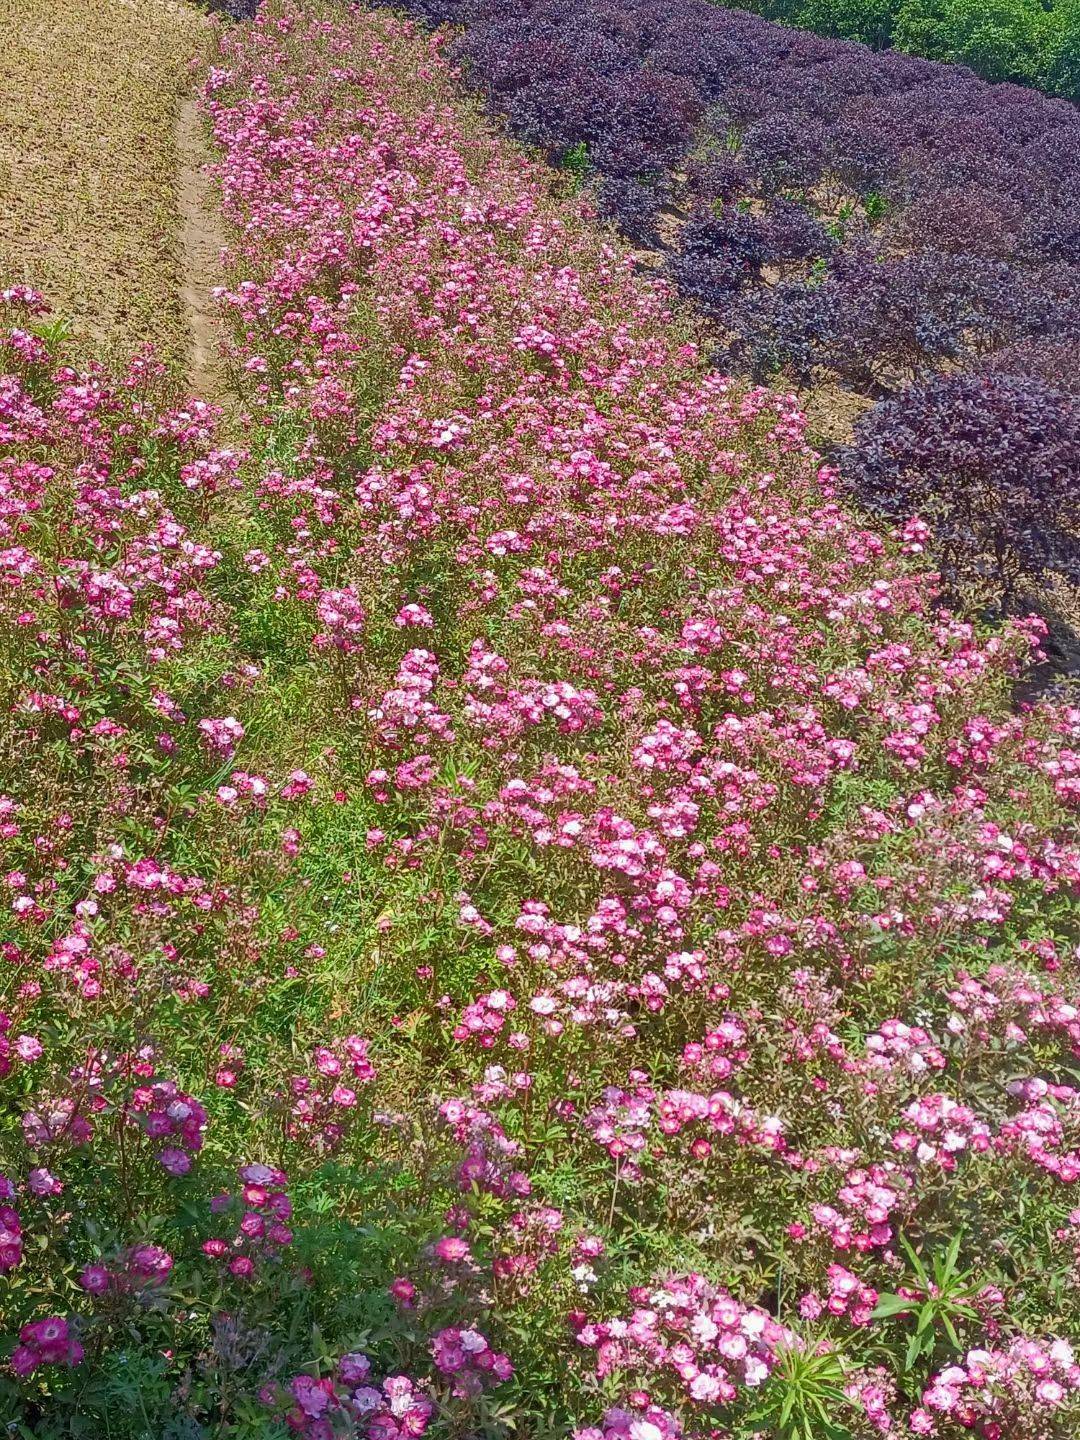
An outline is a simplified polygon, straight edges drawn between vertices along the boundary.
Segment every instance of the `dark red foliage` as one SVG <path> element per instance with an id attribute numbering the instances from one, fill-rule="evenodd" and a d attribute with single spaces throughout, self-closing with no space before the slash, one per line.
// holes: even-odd
<path id="1" fill-rule="evenodd" d="M 946 578 L 959 578 L 977 571 L 987 575 L 1008 595 L 1020 574 L 1037 575 L 1050 569 L 1080 580 L 1080 543 L 1067 527 L 1075 522 L 1075 500 L 1080 467 L 1080 403 L 1038 379 L 1006 374 L 941 376 L 879 406 L 856 427 L 856 441 L 847 458 L 846 473 L 861 503 L 892 521 L 918 514 L 934 527 Z"/>
<path id="2" fill-rule="evenodd" d="M 1067 393 L 1080 400 L 1080 335 L 1026 339 L 999 351 L 987 359 L 981 369 L 985 374 L 1007 374 L 1040 380 L 1051 388 Z M 1080 475 L 1076 486 L 1080 492 Z"/>

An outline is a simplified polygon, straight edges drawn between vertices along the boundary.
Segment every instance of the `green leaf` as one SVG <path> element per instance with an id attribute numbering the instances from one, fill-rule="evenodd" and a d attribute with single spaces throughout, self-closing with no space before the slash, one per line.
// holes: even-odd
<path id="1" fill-rule="evenodd" d="M 946 1257 L 946 1264 L 949 1271 L 954 1271 L 958 1257 L 960 1248 L 962 1241 L 962 1232 L 957 1231 L 952 1240 L 949 1246 Z"/>
<path id="2" fill-rule="evenodd" d="M 917 1334 L 910 1337 L 906 1350 L 904 1367 L 906 1371 L 910 1371 L 913 1367 L 921 1354 L 923 1346 L 922 1337 Z"/>
<path id="3" fill-rule="evenodd" d="M 873 1319 L 880 1319 L 889 1318 L 910 1311 L 914 1303 L 911 1299 L 892 1293 L 886 1293 L 880 1295 L 871 1317 Z"/>

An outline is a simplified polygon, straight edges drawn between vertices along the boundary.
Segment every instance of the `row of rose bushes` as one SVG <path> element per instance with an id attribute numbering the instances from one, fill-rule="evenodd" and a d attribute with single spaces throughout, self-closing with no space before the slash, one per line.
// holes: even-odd
<path id="1" fill-rule="evenodd" d="M 436 42 L 387 17 L 273 0 L 251 27 L 224 35 L 205 88 L 232 247 L 223 297 L 247 414 L 227 444 L 209 406 L 176 400 L 147 356 L 116 381 L 50 352 L 36 296 L 12 290 L 0 398 L 3 648 L 4 1123 L 0 1127 L 5 1416 L 36 1437 L 555 1437 L 603 1440 L 920 1433 L 1065 1439 L 1080 1416 L 1077 1303 L 1080 1013 L 1075 973 L 1080 714 L 1061 706 L 1013 713 L 1010 690 L 1039 636 L 1036 623 L 985 636 L 935 606 L 921 521 L 885 542 L 842 508 L 791 399 L 721 379 L 630 260 L 462 100 Z"/>
<path id="2" fill-rule="evenodd" d="M 658 257 L 680 291 L 713 318 L 722 337 L 718 363 L 739 373 L 804 385 L 837 384 L 876 404 L 860 419 L 841 468 L 862 502 L 892 519 L 921 510 L 940 527 L 948 579 L 979 579 L 1009 597 L 1021 572 L 1080 577 L 1080 553 L 1068 519 L 1080 464 L 1080 110 L 1018 87 L 987 84 L 965 69 L 804 33 L 701 0 L 410 0 L 407 9 L 431 23 L 459 26 L 452 55 L 517 137 L 593 181 L 600 211 Z"/>

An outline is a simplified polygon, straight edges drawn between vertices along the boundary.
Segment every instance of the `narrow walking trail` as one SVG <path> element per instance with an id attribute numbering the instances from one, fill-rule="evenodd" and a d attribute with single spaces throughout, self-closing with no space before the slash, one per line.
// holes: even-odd
<path id="1" fill-rule="evenodd" d="M 206 169 L 211 156 L 194 98 L 182 99 L 178 119 L 177 146 L 179 161 L 178 192 L 180 210 L 183 269 L 182 296 L 189 334 L 188 373 L 191 389 L 202 398 L 224 405 L 228 397 L 225 366 L 219 347 L 220 328 L 211 291 L 220 279 L 220 253 L 225 244 L 225 231 Z"/>

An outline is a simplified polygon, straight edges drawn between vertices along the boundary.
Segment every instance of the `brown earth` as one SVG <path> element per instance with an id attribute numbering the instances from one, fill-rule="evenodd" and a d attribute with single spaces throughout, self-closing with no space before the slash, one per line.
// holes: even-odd
<path id="1" fill-rule="evenodd" d="M 227 239 L 217 201 L 205 170 L 211 155 L 194 99 L 185 97 L 180 104 L 177 129 L 178 169 L 178 194 L 181 226 L 180 233 L 183 274 L 181 292 L 188 333 L 188 372 L 191 389 L 202 398 L 220 403 L 227 400 L 227 381 L 219 347 L 220 327 L 211 291 L 220 281 L 219 257 Z"/>
<path id="2" fill-rule="evenodd" d="M 188 365 L 192 346 L 184 297 L 186 255 L 181 232 L 180 104 L 191 92 L 190 62 L 208 34 L 209 21 L 195 8 L 168 0 L 2 0 L 0 12 L 0 274 L 6 282 L 31 283 L 45 293 L 57 314 L 70 320 L 76 339 L 106 359 L 120 358 L 148 339 L 170 363 Z"/>

